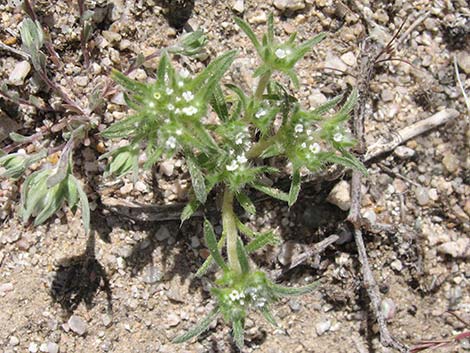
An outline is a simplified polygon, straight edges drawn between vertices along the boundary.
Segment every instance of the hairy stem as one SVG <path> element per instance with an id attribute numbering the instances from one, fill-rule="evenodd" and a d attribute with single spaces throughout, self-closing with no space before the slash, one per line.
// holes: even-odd
<path id="1" fill-rule="evenodd" d="M 226 236 L 227 242 L 227 251 L 228 261 L 230 269 L 238 273 L 241 273 L 241 267 L 238 258 L 237 251 L 237 247 L 238 231 L 237 231 L 235 215 L 233 209 L 233 193 L 227 186 L 224 192 L 222 210 L 222 217 L 223 229 Z"/>
<path id="2" fill-rule="evenodd" d="M 272 72 L 270 71 L 272 70 L 268 70 L 267 72 L 262 75 L 258 83 L 258 85 L 255 92 L 255 98 L 259 100 L 261 99 L 264 92 L 271 77 Z"/>
<path id="3" fill-rule="evenodd" d="M 246 153 L 246 157 L 249 159 L 254 159 L 259 157 L 264 150 L 274 143 L 277 138 L 277 134 L 264 139 L 262 139 L 252 146 L 248 152 Z"/>

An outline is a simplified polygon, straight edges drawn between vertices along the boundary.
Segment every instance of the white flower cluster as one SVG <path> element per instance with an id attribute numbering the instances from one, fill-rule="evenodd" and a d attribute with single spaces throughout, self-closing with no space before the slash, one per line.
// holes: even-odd
<path id="1" fill-rule="evenodd" d="M 234 171 L 238 169 L 241 165 L 245 164 L 248 160 L 243 152 L 242 154 L 237 156 L 235 159 L 231 161 L 231 163 L 226 166 L 227 171 Z"/>
<path id="2" fill-rule="evenodd" d="M 245 290 L 245 292 L 246 294 L 251 297 L 254 306 L 260 309 L 264 307 L 265 306 L 267 302 L 266 298 L 262 297 L 263 296 L 258 296 L 259 292 L 259 289 L 255 287 L 250 287 Z"/>
<path id="3" fill-rule="evenodd" d="M 259 295 L 259 289 L 255 287 L 249 287 L 244 291 L 239 291 L 234 289 L 229 295 L 229 299 L 233 302 L 237 302 L 241 305 L 245 305 L 245 300 L 250 300 L 255 307 L 260 309 L 264 307 L 267 303 L 267 299 Z"/>
<path id="4" fill-rule="evenodd" d="M 259 119 L 260 118 L 266 115 L 267 113 L 268 112 L 264 109 L 260 109 L 255 115 L 255 118 Z"/>
<path id="5" fill-rule="evenodd" d="M 240 292 L 234 289 L 229 295 L 229 298 L 232 302 L 239 301 L 240 305 L 244 305 L 244 300 L 245 296 L 244 292 Z"/>
<path id="6" fill-rule="evenodd" d="M 341 142 L 343 139 L 343 135 L 340 133 L 338 132 L 334 134 L 333 139 L 336 142 Z"/>
<path id="7" fill-rule="evenodd" d="M 282 59 L 286 58 L 287 56 L 291 54 L 291 50 L 289 49 L 285 49 L 280 48 L 276 49 L 275 53 L 274 53 L 277 58 Z"/>
<path id="8" fill-rule="evenodd" d="M 176 142 L 177 142 L 175 137 L 174 136 L 170 136 L 165 143 L 166 148 L 169 149 L 175 149 L 176 147 Z"/>

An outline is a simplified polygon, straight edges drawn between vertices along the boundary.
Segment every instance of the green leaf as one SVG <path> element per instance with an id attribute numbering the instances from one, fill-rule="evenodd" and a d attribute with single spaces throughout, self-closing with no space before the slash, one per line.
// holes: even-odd
<path id="1" fill-rule="evenodd" d="M 23 183 L 21 195 L 22 207 L 22 217 L 24 222 L 28 221 L 34 211 L 41 205 L 42 201 L 46 196 L 48 192 L 47 184 L 47 178 L 49 174 L 50 170 L 46 169 L 44 170 L 40 170 L 32 174 L 26 178 L 24 183 Z"/>
<path id="2" fill-rule="evenodd" d="M 271 12 L 268 17 L 267 26 L 267 42 L 268 46 L 272 46 L 274 43 L 274 22 L 273 15 Z"/>
<path id="3" fill-rule="evenodd" d="M 247 22 L 246 22 L 242 19 L 238 17 L 235 17 L 235 21 L 238 26 L 243 30 L 250 40 L 258 53 L 262 58 L 262 47 L 256 36 Z"/>
<path id="4" fill-rule="evenodd" d="M 234 319 L 232 323 L 232 332 L 234 341 L 239 349 L 242 350 L 244 346 L 244 331 L 243 324 L 241 319 Z"/>
<path id="5" fill-rule="evenodd" d="M 66 196 L 68 203 L 69 207 L 72 208 L 77 204 L 79 196 L 78 194 L 78 190 L 75 181 L 69 176 L 67 179 L 67 191 Z"/>
<path id="6" fill-rule="evenodd" d="M 175 343 L 182 343 L 189 340 L 194 337 L 198 336 L 209 328 L 210 324 L 218 317 L 220 310 L 217 306 L 216 308 L 212 309 L 210 313 L 201 321 L 195 326 L 182 335 L 175 338 L 172 342 Z"/>
<path id="7" fill-rule="evenodd" d="M 213 262 L 214 261 L 212 255 L 209 255 L 201 266 L 196 273 L 195 276 L 199 278 L 206 274 L 210 266 Z M 226 234 L 224 233 L 223 233 L 217 244 L 218 249 L 220 250 L 224 244 L 226 238 Z"/>
<path id="8" fill-rule="evenodd" d="M 245 211 L 251 214 L 256 214 L 256 210 L 255 206 L 248 196 L 242 192 L 237 192 L 235 195 L 236 198 L 239 203 L 243 208 Z"/>
<path id="9" fill-rule="evenodd" d="M 157 79 L 156 86 L 161 87 L 163 87 L 165 83 L 165 76 L 168 72 L 169 60 L 168 55 L 165 51 L 161 57 L 157 71 Z"/>
<path id="10" fill-rule="evenodd" d="M 354 108 L 357 102 L 358 98 L 358 92 L 356 88 L 354 88 L 348 98 L 344 105 L 342 106 L 340 110 L 336 115 L 341 116 L 348 116 L 348 115 Z"/>
<path id="11" fill-rule="evenodd" d="M 237 54 L 237 50 L 231 50 L 221 55 L 214 60 L 197 76 L 195 78 L 192 83 L 195 87 L 199 89 L 198 98 L 204 101 L 208 101 L 213 93 L 214 89 L 222 77 L 231 65 Z"/>
<path id="12" fill-rule="evenodd" d="M 206 243 L 206 244 L 214 260 L 224 271 L 229 271 L 228 267 L 225 263 L 220 253 L 218 248 L 215 234 L 211 224 L 210 223 L 207 219 L 205 219 L 204 224 L 204 235 Z"/>
<path id="13" fill-rule="evenodd" d="M 242 272 L 242 273 L 246 273 L 245 274 L 250 272 L 250 268 L 249 264 L 248 255 L 246 250 L 240 238 L 238 236 L 237 239 L 237 253 L 238 261 L 239 261 Z"/>
<path id="14" fill-rule="evenodd" d="M 293 69 L 291 70 L 287 70 L 286 73 L 292 82 L 292 83 L 297 90 L 300 86 L 300 82 L 298 77 L 295 71 Z"/>
<path id="15" fill-rule="evenodd" d="M 251 183 L 250 185 L 254 188 L 274 198 L 284 201 L 288 202 L 289 200 L 289 195 L 286 193 L 278 189 L 269 187 L 258 183 Z"/>
<path id="16" fill-rule="evenodd" d="M 307 117 L 311 117 L 316 120 L 323 115 L 328 112 L 334 107 L 342 100 L 343 96 L 344 95 L 340 95 L 330 100 L 309 112 L 308 111 Z"/>
<path id="17" fill-rule="evenodd" d="M 293 171 L 292 181 L 291 184 L 288 196 L 288 206 L 291 207 L 296 201 L 298 197 L 301 187 L 301 179 L 300 172 L 298 169 Z"/>
<path id="18" fill-rule="evenodd" d="M 44 198 L 40 201 L 41 207 L 40 211 L 35 218 L 34 225 L 39 225 L 43 223 L 53 215 L 57 212 L 62 205 L 66 195 L 66 186 L 64 183 L 60 183 L 51 188 L 48 187 L 48 190 Z"/>
<path id="19" fill-rule="evenodd" d="M 264 305 L 264 306 L 260 308 L 260 310 L 266 320 L 274 326 L 276 326 L 277 328 L 278 325 L 275 319 L 271 313 L 267 305 Z"/>
<path id="20" fill-rule="evenodd" d="M 226 102 L 225 103 L 225 98 L 221 88 L 219 84 L 217 84 L 213 92 L 210 103 L 215 112 L 222 122 L 226 122 L 229 118 L 229 115 Z"/>
<path id="21" fill-rule="evenodd" d="M 87 196 L 82 187 L 79 181 L 72 175 L 68 176 L 71 177 L 76 186 L 79 195 L 81 207 L 82 219 L 86 235 L 87 233 L 88 235 L 90 228 L 90 210 Z"/>
<path id="22" fill-rule="evenodd" d="M 298 287 L 288 287 L 280 285 L 274 283 L 270 283 L 270 287 L 271 289 L 276 295 L 284 297 L 293 296 L 298 296 L 306 294 L 311 292 L 317 288 L 319 284 L 319 282 L 317 281 L 306 286 Z"/>
<path id="23" fill-rule="evenodd" d="M 9 135 L 10 139 L 15 142 L 22 143 L 26 142 L 30 139 L 28 138 L 30 137 L 24 136 L 15 132 L 10 132 Z"/>
<path id="24" fill-rule="evenodd" d="M 193 190 L 198 201 L 202 204 L 206 203 L 207 197 L 206 186 L 204 180 L 204 176 L 202 172 L 199 168 L 194 159 L 189 152 L 186 152 L 186 160 L 191 178 Z"/>
<path id="25" fill-rule="evenodd" d="M 128 137 L 132 135 L 135 131 L 136 127 L 142 119 L 142 115 L 136 114 L 114 123 L 100 134 L 106 138 L 117 138 Z"/>
<path id="26" fill-rule="evenodd" d="M 144 93 L 148 90 L 147 85 L 144 84 L 131 79 L 124 74 L 114 69 L 113 69 L 111 74 L 111 78 L 120 85 L 127 90 L 135 94 L 142 94 Z"/>
<path id="27" fill-rule="evenodd" d="M 311 50 L 312 47 L 321 41 L 326 37 L 326 33 L 321 33 L 311 39 L 306 41 L 296 48 L 293 55 L 290 59 L 290 61 L 295 63 L 301 59 L 307 52 Z"/>
<path id="28" fill-rule="evenodd" d="M 276 245 L 280 243 L 280 242 L 279 238 L 275 235 L 273 231 L 267 231 L 269 232 L 262 233 L 258 235 L 251 241 L 247 244 L 246 249 L 247 253 L 252 253 L 262 248 L 267 245 Z"/>
<path id="29" fill-rule="evenodd" d="M 180 217 L 181 221 L 181 225 L 183 223 L 191 217 L 197 210 L 201 204 L 200 203 L 197 199 L 192 199 L 184 208 L 182 212 Z"/>
<path id="30" fill-rule="evenodd" d="M 256 237 L 258 233 L 257 233 L 252 230 L 247 226 L 237 219 L 237 227 L 240 232 L 245 235 L 251 238 L 255 238 Z"/>
<path id="31" fill-rule="evenodd" d="M 342 165 L 348 168 L 355 169 L 361 172 L 362 174 L 367 175 L 368 173 L 367 169 L 360 161 L 356 159 L 353 155 L 346 151 L 342 151 L 343 155 L 340 156 L 333 153 L 327 155 L 326 160 L 331 163 L 334 163 Z"/>
<path id="32" fill-rule="evenodd" d="M 241 88 L 233 84 L 226 84 L 225 86 L 236 94 L 239 98 L 242 105 L 243 110 L 245 111 L 248 105 L 248 98 L 245 94 Z"/>

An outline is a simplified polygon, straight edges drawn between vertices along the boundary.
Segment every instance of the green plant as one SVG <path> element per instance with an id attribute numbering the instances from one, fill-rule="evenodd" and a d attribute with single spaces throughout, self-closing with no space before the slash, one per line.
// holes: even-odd
<path id="1" fill-rule="evenodd" d="M 56 70 L 64 68 L 60 58 L 55 51 L 49 38 L 44 32 L 36 14 L 32 3 L 28 0 L 24 0 L 23 7 L 28 16 L 23 22 L 20 29 L 22 42 L 22 49 L 29 58 L 35 71 L 44 84 L 61 99 L 64 104 L 53 109 L 45 104 L 37 97 L 30 95 L 27 99 L 21 98 L 17 92 L 9 90 L 6 83 L 0 84 L 0 96 L 16 104 L 32 106 L 41 112 L 58 113 L 63 118 L 51 126 L 44 125 L 32 136 L 24 136 L 14 132 L 10 133 L 11 144 L 0 150 L 0 177 L 9 178 L 15 181 L 25 176 L 21 191 L 21 214 L 25 223 L 34 218 L 34 225 L 42 224 L 55 214 L 65 203 L 74 211 L 80 203 L 84 230 L 88 233 L 90 226 L 90 211 L 87 196 L 81 184 L 73 174 L 72 156 L 74 149 L 82 143 L 84 139 L 89 137 L 98 124 L 98 116 L 93 114 L 101 105 L 109 87 L 98 86 L 88 97 L 88 104 L 84 105 L 64 90 L 53 78 L 54 76 L 49 67 L 52 64 Z M 206 42 L 206 38 L 200 29 L 181 37 L 173 46 L 167 48 L 168 52 L 178 55 L 197 56 Z M 93 59 L 88 51 L 87 43 L 92 34 L 92 22 L 93 12 L 86 9 L 84 0 L 77 0 L 81 27 L 81 44 L 83 63 L 85 70 Z M 136 151 L 125 147 L 119 151 L 121 155 L 113 160 L 109 172 L 114 173 L 121 173 L 130 169 L 129 162 Z M 139 56 L 126 73 L 131 72 L 153 57 L 154 53 L 148 57 Z M 36 153 L 28 154 L 21 147 L 35 142 Z M 28 176 L 28 169 L 34 165 L 40 169 Z M 57 146 L 47 148 L 59 140 L 65 141 Z M 137 170 L 137 160 L 131 167 Z"/>
<path id="2" fill-rule="evenodd" d="M 299 84 L 294 66 L 324 35 L 320 35 L 301 44 L 295 44 L 295 33 L 284 43 L 277 41 L 274 35 L 273 16 L 269 16 L 267 32 L 260 42 L 247 23 L 237 17 L 236 22 L 249 38 L 261 59 L 261 64 L 254 75 L 261 77 L 253 94 L 248 94 L 235 84 L 226 84 L 222 88 L 220 81 L 237 55 L 236 51 L 230 51 L 217 57 L 203 71 L 193 76 L 186 70 L 176 71 L 167 52 L 163 53 L 158 68 L 156 82 L 149 84 L 133 81 L 120 72 L 114 71 L 112 76 L 125 90 L 125 100 L 135 113 L 109 127 L 102 135 L 108 138 L 129 138 L 129 145 L 110 152 L 106 157 L 110 158 L 108 172 L 120 176 L 132 171 L 137 172 L 139 155 L 145 152 L 147 160 L 143 168 L 149 168 L 162 159 L 178 154 L 184 157 L 190 173 L 192 184 L 192 197 L 180 216 L 184 222 L 208 199 L 208 195 L 216 186 L 223 189 L 222 220 L 223 232 L 218 241 L 211 225 L 206 219 L 204 223 L 205 240 L 211 254 L 198 271 L 196 276 L 202 276 L 213 261 L 223 270 L 211 291 L 216 301 L 216 308 L 200 324 L 174 341 L 183 342 L 203 332 L 219 314 L 232 325 L 234 340 L 239 347 L 243 347 L 243 328 L 247 312 L 252 309 L 258 309 L 270 323 L 275 323 L 269 309 L 270 305 L 282 296 L 303 294 L 315 289 L 316 283 L 300 288 L 286 288 L 273 283 L 249 260 L 249 254 L 268 244 L 275 244 L 277 239 L 273 232 L 257 233 L 241 222 L 234 211 L 234 202 L 238 202 L 247 213 L 256 214 L 256 209 L 248 194 L 249 188 L 253 188 L 274 198 L 286 201 L 290 207 L 297 200 L 301 187 L 301 172 L 306 169 L 316 171 L 329 164 L 340 164 L 350 168 L 365 169 L 347 150 L 355 143 L 348 135 L 344 126 L 357 99 L 357 94 L 354 89 L 340 109 L 333 113 L 328 113 L 344 99 L 341 95 L 313 110 L 303 109 L 300 103 L 283 84 L 273 78 L 274 73 L 286 74 L 296 88 Z M 289 192 L 285 192 L 264 184 L 262 177 L 278 173 L 278 169 L 264 165 L 261 160 L 283 157 L 292 165 L 292 181 Z M 218 122 L 209 121 L 206 117 L 210 109 L 217 114 Z M 225 246 L 227 261 L 221 255 Z M 250 240 L 246 245 L 241 234 Z"/>

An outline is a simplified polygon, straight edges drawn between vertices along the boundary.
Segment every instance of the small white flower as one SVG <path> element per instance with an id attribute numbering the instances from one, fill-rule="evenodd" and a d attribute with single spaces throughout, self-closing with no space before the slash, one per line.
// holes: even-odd
<path id="1" fill-rule="evenodd" d="M 233 290 L 229 295 L 230 299 L 233 301 L 235 301 L 239 299 L 239 292 L 237 290 Z"/>
<path id="2" fill-rule="evenodd" d="M 234 150 L 233 149 L 229 149 L 228 152 L 229 155 L 233 155 L 234 154 Z"/>
<path id="3" fill-rule="evenodd" d="M 176 114 L 180 114 L 181 112 L 180 108 L 176 108 L 175 111 Z"/>
<path id="4" fill-rule="evenodd" d="M 184 68 L 179 72 L 179 75 L 184 79 L 188 78 L 190 74 L 188 70 Z"/>
<path id="5" fill-rule="evenodd" d="M 166 124 L 170 123 L 170 119 L 169 118 L 165 118 L 167 119 L 164 119 L 164 123 Z"/>
<path id="6" fill-rule="evenodd" d="M 186 102 L 188 102 L 192 100 L 193 100 L 194 96 L 192 92 L 188 91 L 186 91 L 182 93 L 182 95 Z"/>
<path id="7" fill-rule="evenodd" d="M 244 301 L 245 300 L 240 300 L 240 305 L 244 306 L 243 305 L 245 304 Z"/>
<path id="8" fill-rule="evenodd" d="M 167 105 L 167 109 L 170 111 L 174 111 L 175 108 L 173 104 L 172 105 L 171 103 Z"/>
<path id="9" fill-rule="evenodd" d="M 149 108 L 155 108 L 155 103 L 153 102 L 149 102 L 148 104 Z"/>
<path id="10" fill-rule="evenodd" d="M 312 129 L 308 128 L 306 131 L 307 136 L 311 136 L 313 132 Z"/>
<path id="11" fill-rule="evenodd" d="M 294 129 L 294 130 L 296 133 L 300 133 L 303 132 L 304 128 L 305 127 L 301 124 L 297 124 Z"/>
<path id="12" fill-rule="evenodd" d="M 169 95 L 173 94 L 174 90 L 170 88 L 166 88 L 166 90 L 165 91 L 167 95 Z"/>
<path id="13" fill-rule="evenodd" d="M 314 143 L 309 146 L 309 150 L 314 154 L 318 154 L 320 152 L 321 148 L 319 144 L 318 143 Z"/>
<path id="14" fill-rule="evenodd" d="M 176 102 L 180 102 L 181 101 L 181 97 L 176 97 L 175 100 Z"/>
<path id="15" fill-rule="evenodd" d="M 240 155 L 236 157 L 236 161 L 240 164 L 243 164 L 247 162 L 248 161 L 245 155 L 246 154 L 241 154 L 243 155 Z"/>
<path id="16" fill-rule="evenodd" d="M 170 149 L 174 149 L 176 146 L 176 141 L 175 137 L 171 136 L 167 139 L 167 140 L 165 144 L 166 148 Z"/>
<path id="17" fill-rule="evenodd" d="M 267 112 L 265 111 L 267 110 L 262 109 L 258 111 L 255 115 L 256 118 L 259 118 L 265 116 Z"/>
<path id="18" fill-rule="evenodd" d="M 226 166 L 227 171 L 235 171 L 239 167 L 238 163 L 234 160 L 230 164 Z"/>
<path id="19" fill-rule="evenodd" d="M 180 81 L 177 83 L 178 87 L 183 87 L 184 86 L 184 82 Z"/>
<path id="20" fill-rule="evenodd" d="M 307 146 L 305 142 L 304 141 L 301 145 L 301 146 L 304 150 Z"/>
<path id="21" fill-rule="evenodd" d="M 278 48 L 275 52 L 276 57 L 280 59 L 284 59 L 287 55 L 286 51 L 284 49 Z"/>
<path id="22" fill-rule="evenodd" d="M 343 135 L 340 133 L 335 133 L 333 137 L 333 140 L 337 142 L 341 142 L 343 139 Z"/>
<path id="23" fill-rule="evenodd" d="M 178 129 L 175 131 L 176 135 L 181 136 L 183 132 L 182 129 Z"/>
<path id="24" fill-rule="evenodd" d="M 186 115 L 191 116 L 197 113 L 197 108 L 193 106 L 188 106 L 190 107 L 186 107 L 182 109 L 182 112 Z"/>
<path id="25" fill-rule="evenodd" d="M 243 139 L 244 135 L 243 133 L 239 133 L 234 137 L 236 138 L 235 143 L 237 145 L 241 145 L 243 143 Z"/>

